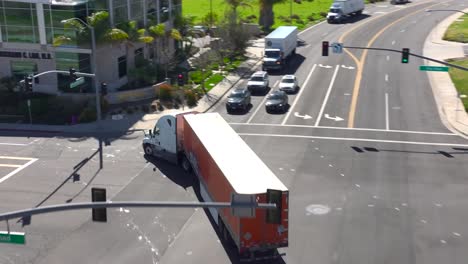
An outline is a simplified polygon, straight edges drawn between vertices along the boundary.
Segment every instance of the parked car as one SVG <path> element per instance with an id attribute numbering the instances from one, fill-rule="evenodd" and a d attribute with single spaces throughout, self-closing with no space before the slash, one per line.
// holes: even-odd
<path id="1" fill-rule="evenodd" d="M 251 103 L 251 92 L 246 89 L 238 88 L 234 90 L 233 90 L 228 97 L 226 104 L 226 109 L 228 113 L 229 113 L 236 110 L 241 110 L 245 112 L 247 111 L 249 106 Z"/>
<path id="2" fill-rule="evenodd" d="M 283 91 L 274 91 L 267 96 L 265 106 L 268 113 L 277 111 L 286 112 L 288 108 L 288 98 L 287 94 Z"/>
<path id="3" fill-rule="evenodd" d="M 195 36 L 200 37 L 206 36 L 209 32 L 208 28 L 204 26 L 200 25 L 194 25 L 190 30 Z"/>
<path id="4" fill-rule="evenodd" d="M 284 76 L 283 76 L 279 85 L 279 90 L 283 91 L 287 93 L 297 93 L 299 88 L 298 84 L 297 79 L 294 75 L 286 75 Z"/>
<path id="5" fill-rule="evenodd" d="M 269 88 L 269 77 L 267 72 L 265 71 L 256 71 L 249 79 L 247 85 L 248 90 L 253 93 L 256 92 L 267 92 Z"/>

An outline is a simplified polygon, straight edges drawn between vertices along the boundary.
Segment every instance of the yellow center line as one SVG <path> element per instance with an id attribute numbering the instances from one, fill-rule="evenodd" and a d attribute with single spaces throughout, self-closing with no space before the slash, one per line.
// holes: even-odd
<path id="1" fill-rule="evenodd" d="M 18 168 L 24 165 L 20 165 L 8 164 L 0 164 L 0 167 L 9 167 Z"/>
<path id="2" fill-rule="evenodd" d="M 362 74 L 368 50 L 366 48 L 362 54 L 359 61 L 354 54 L 345 49 L 345 51 L 355 62 L 357 67 L 357 71 L 354 85 L 351 103 L 349 112 L 348 121 L 348 128 L 353 128 L 357 104 L 357 100 L 359 95 L 360 85 L 362 78 Z M 424 10 L 417 10 L 402 17 L 394 21 L 383 28 L 373 36 L 369 42 L 367 43 L 366 47 L 370 47 L 381 34 L 390 27 L 404 19 L 416 13 L 423 11 Z M 352 28 L 346 32 L 339 38 L 339 42 L 343 43 L 344 39 L 348 34 L 372 21 L 391 14 L 393 13 L 389 13 L 369 20 Z M 440 4 L 442 3 L 438 3 L 427 7 L 429 8 Z M 414 6 L 425 4 L 425 2 L 413 5 Z"/>

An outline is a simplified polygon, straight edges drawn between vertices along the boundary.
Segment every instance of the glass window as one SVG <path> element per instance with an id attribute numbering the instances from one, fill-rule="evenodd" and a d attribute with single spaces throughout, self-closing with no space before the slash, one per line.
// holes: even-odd
<path id="1" fill-rule="evenodd" d="M 118 58 L 118 64 L 119 78 L 121 78 L 127 75 L 127 61 L 125 56 L 123 56 Z"/>
<path id="2" fill-rule="evenodd" d="M 114 0 L 114 22 L 116 25 L 128 21 L 128 16 L 127 9 L 128 9 L 126 0 Z"/>
<path id="3" fill-rule="evenodd" d="M 29 61 L 11 61 L 11 66 L 12 76 L 19 80 L 22 79 L 31 74 L 37 74 L 38 72 L 37 64 L 35 62 Z M 35 78 L 35 82 L 38 83 L 38 78 Z"/>
<path id="4" fill-rule="evenodd" d="M 147 14 L 148 24 L 151 25 L 155 25 L 158 23 L 157 20 L 157 4 L 155 0 L 147 0 Z"/>
<path id="5" fill-rule="evenodd" d="M 2 28 L 2 36 L 4 41 L 9 42 L 35 43 L 39 43 L 39 35 L 38 31 L 37 22 L 36 9 L 34 4 L 16 2 L 2 1 L 3 8 L 1 9 L 0 24 Z"/>
<path id="6" fill-rule="evenodd" d="M 134 20 L 143 20 L 143 1 L 141 0 L 132 0 L 131 3 L 131 19 Z"/>
<path id="7" fill-rule="evenodd" d="M 135 50 L 135 67 L 140 67 L 144 65 L 144 60 L 145 62 L 143 48 L 140 48 Z"/>
<path id="8" fill-rule="evenodd" d="M 160 23 L 162 23 L 166 22 L 169 18 L 169 0 L 160 0 Z"/>
<path id="9" fill-rule="evenodd" d="M 55 52 L 56 68 L 58 70 L 69 71 L 70 68 L 75 68 L 79 72 L 91 73 L 90 54 L 73 53 L 63 52 Z M 69 74 L 58 74 L 58 85 L 59 89 L 63 91 L 74 92 L 84 91 L 89 92 L 93 92 L 92 85 L 92 78 L 85 78 L 85 84 L 81 85 L 79 89 L 69 89 L 70 81 Z"/>

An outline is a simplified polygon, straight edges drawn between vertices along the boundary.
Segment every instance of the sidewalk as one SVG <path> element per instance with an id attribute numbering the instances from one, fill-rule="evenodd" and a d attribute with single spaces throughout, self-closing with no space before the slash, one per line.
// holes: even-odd
<path id="1" fill-rule="evenodd" d="M 249 59 L 242 63 L 235 72 L 230 73 L 226 78 L 211 89 L 209 93 L 200 99 L 197 106 L 193 108 L 184 107 L 184 109 L 169 109 L 157 114 L 147 114 L 142 116 L 137 114 L 129 115 L 125 115 L 121 120 L 113 120 L 109 117 L 101 121 L 99 129 L 96 122 L 87 124 L 67 125 L 48 125 L 14 124 L 0 123 L 0 131 L 7 132 L 24 132 L 59 133 L 83 134 L 110 133 L 116 133 L 123 134 L 129 131 L 140 130 L 145 130 L 152 129 L 160 116 L 172 113 L 177 113 L 187 111 L 192 111 L 205 112 L 211 109 L 211 107 L 224 97 L 226 93 L 244 77 L 248 76 L 256 68 L 260 65 L 261 54 L 263 46 L 257 44 L 263 40 L 253 40 L 251 45 L 247 48 L 247 55 Z"/>
<path id="2" fill-rule="evenodd" d="M 428 72 L 428 75 L 437 105 L 441 119 L 446 127 L 461 134 L 465 137 L 468 137 L 468 116 L 464 109 L 461 101 L 458 97 L 457 91 L 448 73 L 446 72 Z M 463 15 L 462 13 L 456 13 L 437 25 L 431 32 L 425 42 L 423 53 L 424 56 L 440 60 L 445 60 L 453 58 L 461 58 L 465 57 L 465 51 L 468 46 L 467 44 L 446 41 L 442 40 L 443 35 L 450 24 Z M 440 66 L 440 64 L 426 60 L 426 65 L 436 66 Z M 467 12 L 468 8 L 463 11 Z"/>

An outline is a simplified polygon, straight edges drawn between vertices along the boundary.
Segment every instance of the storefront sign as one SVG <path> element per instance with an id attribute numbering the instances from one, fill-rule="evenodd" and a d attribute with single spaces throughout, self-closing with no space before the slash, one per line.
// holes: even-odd
<path id="1" fill-rule="evenodd" d="M 51 53 L 47 53 L 29 52 L 22 52 L 4 51 L 0 51 L 0 57 L 20 58 L 40 59 L 52 59 L 52 57 Z"/>

